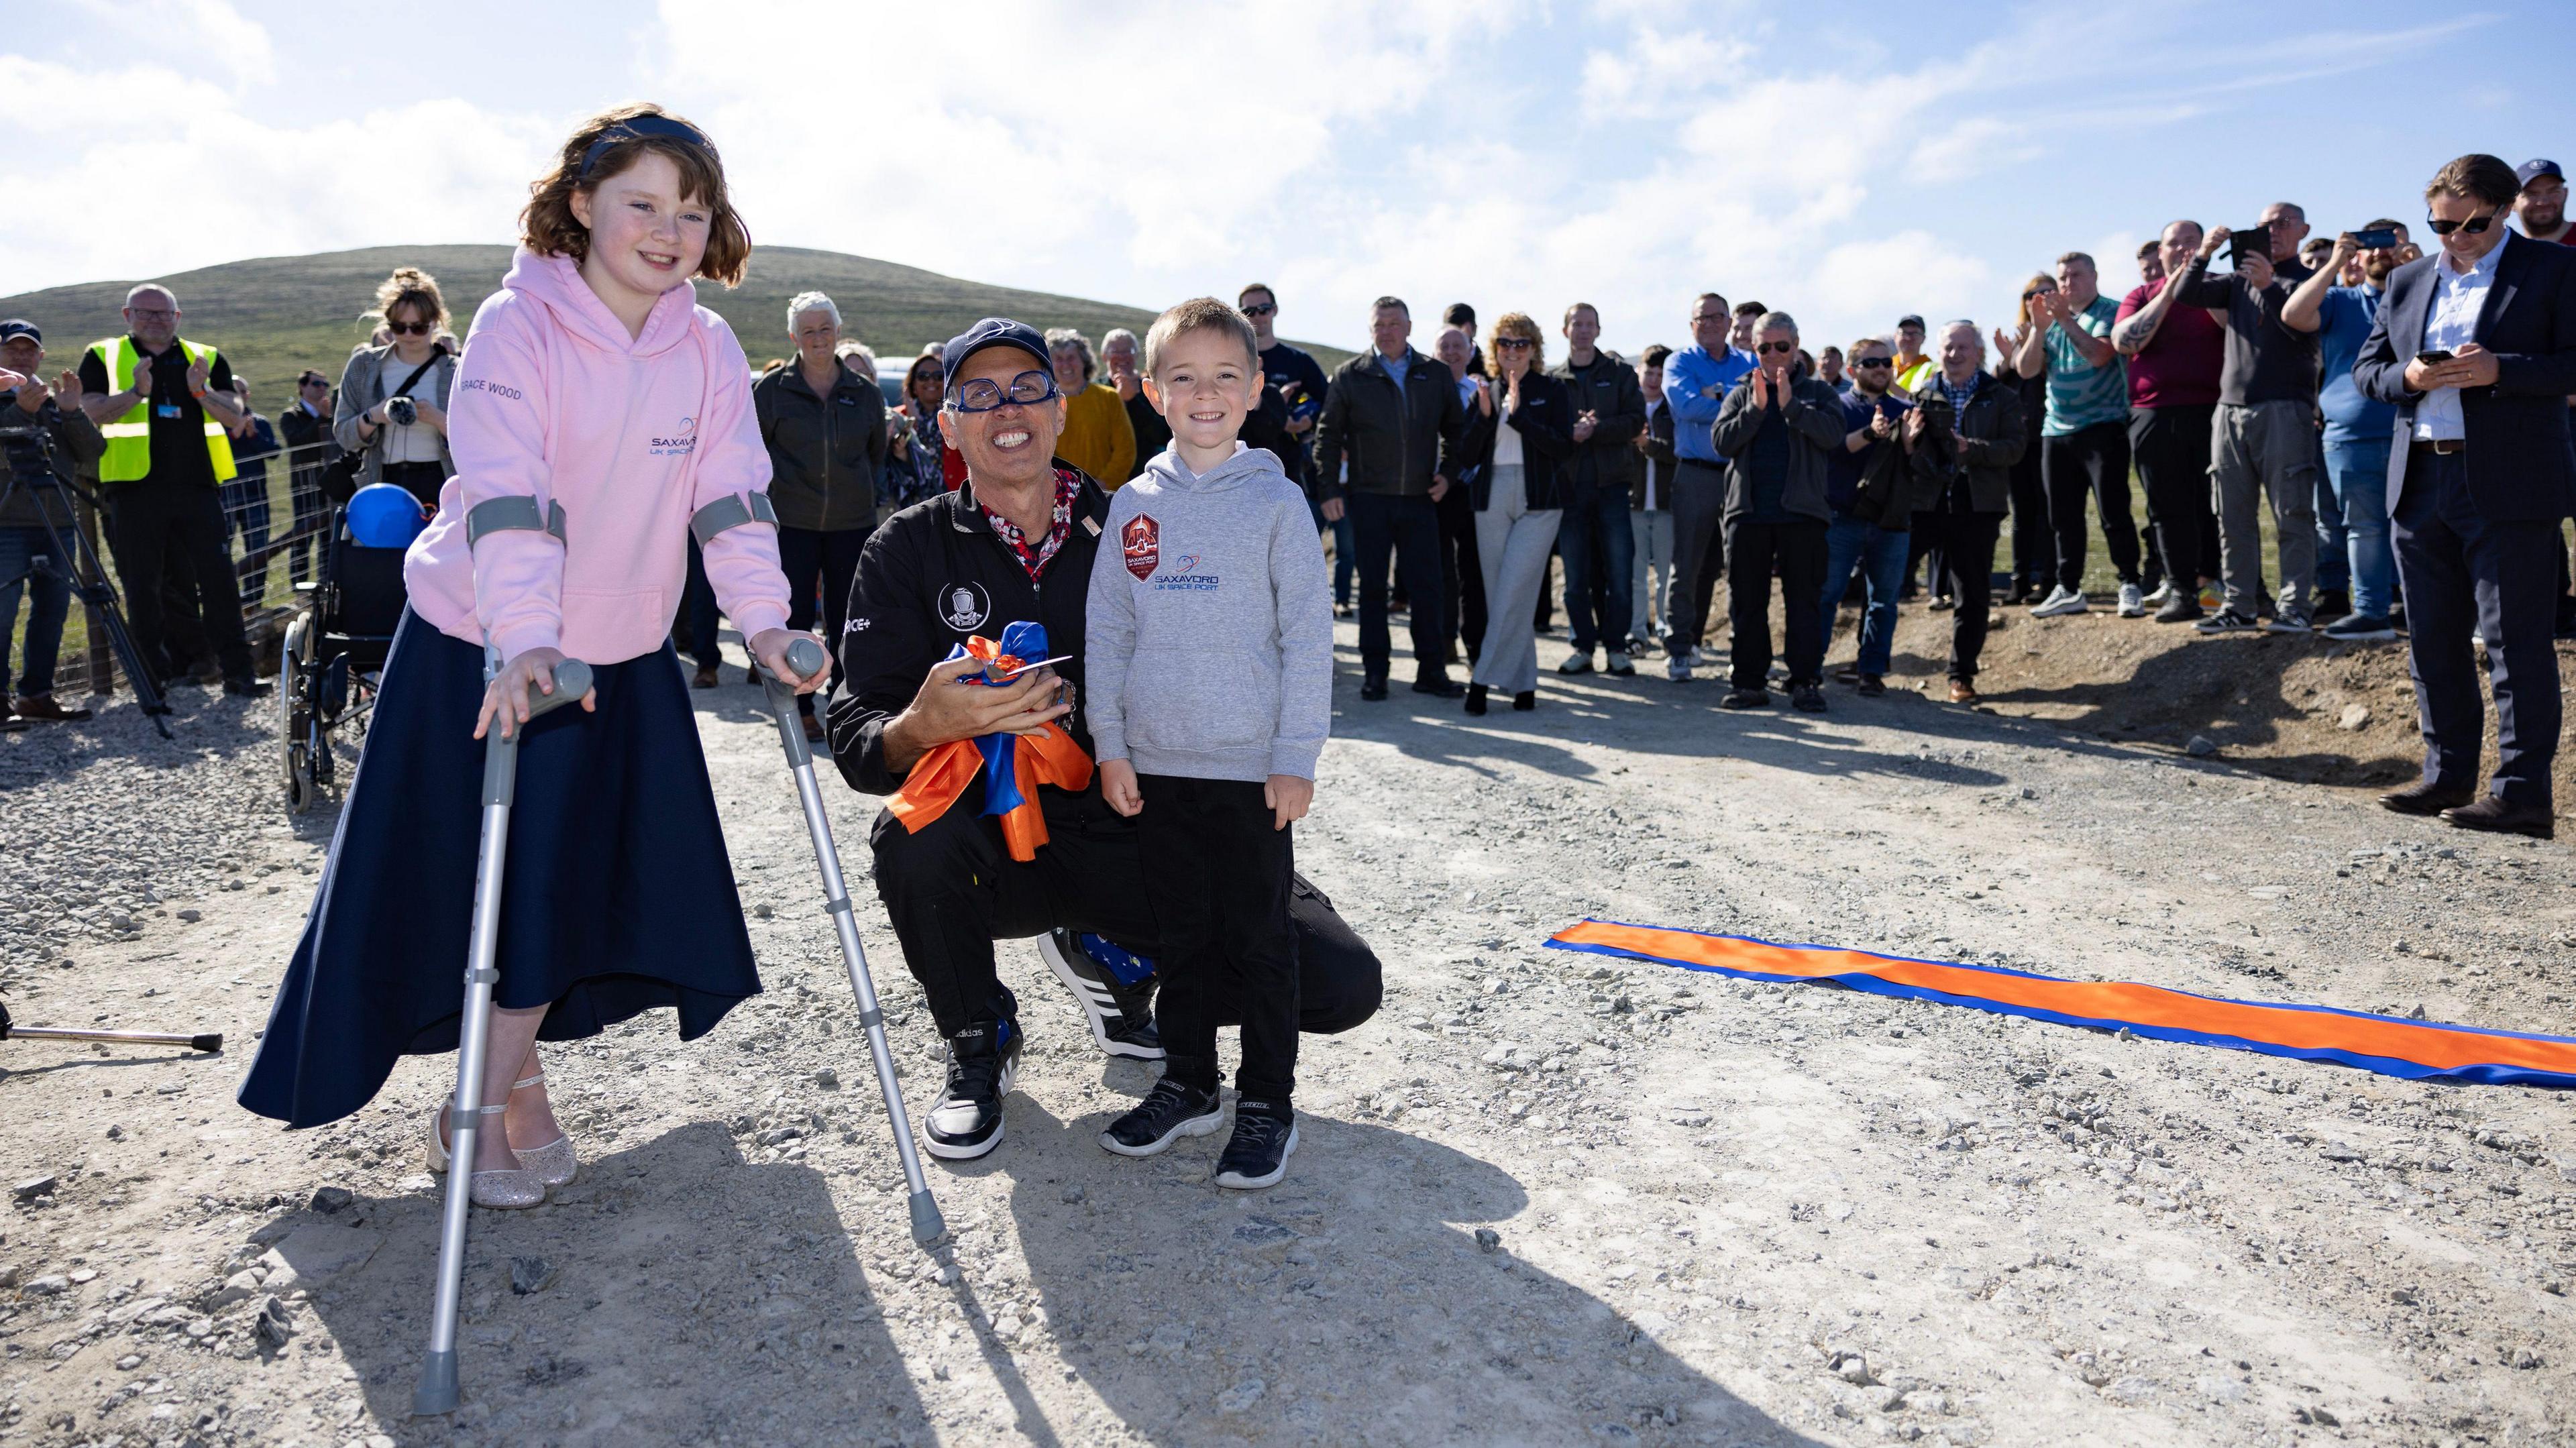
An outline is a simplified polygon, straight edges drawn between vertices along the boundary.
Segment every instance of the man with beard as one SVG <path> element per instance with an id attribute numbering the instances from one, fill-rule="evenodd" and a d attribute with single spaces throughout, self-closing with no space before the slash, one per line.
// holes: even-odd
<path id="1" fill-rule="evenodd" d="M 2390 540 L 2386 490 L 2394 407 L 2363 395 L 2353 379 L 2352 366 L 2376 319 L 2386 279 L 2399 265 L 2396 247 L 2361 249 L 2350 232 L 2336 238 L 2328 263 L 2295 290 L 2283 312 L 2284 326 L 2318 334 L 2322 368 L 2319 407 L 2325 418 L 2324 451 L 2328 484 L 2344 522 L 2351 581 L 2351 613 L 2325 627 L 2327 637 L 2350 641 L 2385 641 L 2397 636 L 2390 620 L 2396 564 Z M 2358 287 L 2331 284 L 2349 261 L 2359 261 L 2364 281 Z M 2365 230 L 2395 230 L 2397 223 L 2383 218 L 2369 223 Z"/>

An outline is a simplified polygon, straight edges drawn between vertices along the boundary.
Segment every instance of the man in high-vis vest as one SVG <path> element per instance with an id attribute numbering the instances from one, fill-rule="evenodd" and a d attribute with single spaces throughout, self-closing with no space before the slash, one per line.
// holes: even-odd
<path id="1" fill-rule="evenodd" d="M 92 344 L 80 363 L 85 410 L 107 440 L 98 468 L 110 511 L 109 534 L 135 640 L 148 665 L 176 677 L 211 650 L 228 694 L 256 697 L 269 691 L 256 677 L 245 634 L 218 486 L 236 475 L 227 430 L 240 424 L 229 363 L 213 348 L 178 337 L 179 305 L 167 287 L 145 283 L 130 291 L 123 312 L 129 334 Z M 164 580 L 183 584 L 202 612 L 203 635 L 164 606 Z"/>

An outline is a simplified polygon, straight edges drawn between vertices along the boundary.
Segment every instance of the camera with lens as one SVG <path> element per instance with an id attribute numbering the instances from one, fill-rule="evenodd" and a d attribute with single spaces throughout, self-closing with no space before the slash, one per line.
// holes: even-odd
<path id="1" fill-rule="evenodd" d="M 390 421 L 396 425 L 407 427 L 415 425 L 418 420 L 418 411 L 414 400 L 407 396 L 396 396 L 386 401 L 386 412 Z"/>
<path id="2" fill-rule="evenodd" d="M 12 419 L 0 425 L 0 456 L 5 456 L 8 474 L 21 487 L 50 487 L 58 481 L 52 458 L 52 441 L 42 423 Z"/>
<path id="3" fill-rule="evenodd" d="M 1917 401 L 1917 406 L 1924 418 L 1923 426 L 1926 431 L 1938 436 L 1946 437 L 1955 436 L 1956 417 L 1948 396 L 1937 388 L 1929 388 Z"/>

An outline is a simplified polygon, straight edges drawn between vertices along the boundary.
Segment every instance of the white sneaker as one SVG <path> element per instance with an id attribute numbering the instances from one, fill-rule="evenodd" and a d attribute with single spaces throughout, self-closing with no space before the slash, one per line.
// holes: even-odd
<path id="1" fill-rule="evenodd" d="M 2135 583 L 2122 583 L 2119 589 L 2117 615 L 2126 618 L 2145 617 L 2148 611 L 2140 586 Z"/>
<path id="2" fill-rule="evenodd" d="M 2173 586 L 2169 578 L 2159 584 L 2158 588 L 2144 597 L 2140 602 L 2145 606 L 2151 608 L 2159 608 L 2173 598 Z"/>
<path id="3" fill-rule="evenodd" d="M 1592 673 L 1594 667 L 1590 650 L 1569 653 L 1560 664 L 1558 670 L 1562 674 L 1575 675 Z"/>
<path id="4" fill-rule="evenodd" d="M 2041 603 L 2030 610 L 2032 617 L 2051 617 L 2089 612 L 2089 605 L 2084 595 L 2060 585 Z"/>
<path id="5" fill-rule="evenodd" d="M 1668 657 L 1666 669 L 1668 679 L 1675 682 L 1688 682 L 1692 676 L 1692 665 L 1688 655 L 1676 655 Z"/>
<path id="6" fill-rule="evenodd" d="M 1685 658 L 1687 663 L 1694 668 L 1701 666 L 1703 662 L 1702 652 L 1699 646 L 1695 645 L 1687 649 Z"/>

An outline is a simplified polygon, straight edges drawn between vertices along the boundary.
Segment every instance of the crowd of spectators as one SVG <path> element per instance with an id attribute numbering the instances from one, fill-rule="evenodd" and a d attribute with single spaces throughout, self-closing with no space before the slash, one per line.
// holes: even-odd
<path id="1" fill-rule="evenodd" d="M 1725 708 L 1764 708 L 1774 687 L 1772 593 L 1781 593 L 1780 681 L 1793 708 L 1826 709 L 1824 657 L 1841 607 L 1858 604 L 1853 658 L 1836 677 L 1866 698 L 1884 693 L 1902 603 L 1951 613 L 1948 698 L 1973 704 L 1982 646 L 1999 603 L 2049 619 L 2103 608 L 2212 635 L 2267 631 L 2370 644 L 2398 638 L 2422 567 L 2407 567 L 2406 486 L 2420 448 L 2455 449 L 2478 401 L 2552 378 L 2495 359 L 2422 363 L 2468 370 L 2370 382 L 2391 277 L 2425 255 L 2407 224 L 2385 216 L 2325 234 L 2286 201 L 2240 232 L 2177 219 L 2135 252 L 2136 284 L 2108 290 L 2093 256 L 2069 250 L 2022 286 L 2009 325 L 1899 316 L 1887 333 L 1809 349 L 1789 312 L 1707 291 L 1690 304 L 1686 341 L 1622 357 L 1600 347 L 1604 319 L 1585 301 L 1557 314 L 1554 343 L 1530 312 L 1506 311 L 1480 336 L 1473 306 L 1449 304 L 1425 353 L 1402 298 L 1372 304 L 1369 348 L 1331 372 L 1277 335 L 1280 297 L 1266 282 L 1238 290 L 1266 375 L 1241 438 L 1276 452 L 1331 540 L 1335 612 L 1358 619 L 1363 701 L 1388 696 L 1394 614 L 1407 619 L 1417 693 L 1536 708 L 1540 643 L 1564 611 L 1562 674 L 1632 675 L 1649 654 L 1676 683 L 1706 667 L 1718 580 L 1727 579 Z M 164 678 L 259 694 L 240 618 L 266 598 L 273 559 L 304 583 L 332 489 L 392 481 L 431 505 L 452 467 L 443 425 L 457 348 L 435 279 L 405 267 L 378 289 L 375 337 L 331 380 L 307 370 L 281 418 L 262 416 L 220 350 L 179 336 L 179 299 L 155 284 L 128 297 L 125 329 L 48 383 L 36 326 L 0 321 L 0 399 L 55 433 L 61 464 L 104 490 L 108 535 L 139 646 Z M 763 368 L 753 389 L 801 627 L 839 637 L 860 546 L 881 518 L 961 480 L 941 433 L 939 358 L 926 348 L 889 393 L 831 297 L 807 291 L 787 308 L 793 355 Z M 2487 298 L 2508 215 L 2527 245 L 2574 243 L 2559 166 L 2468 157 L 2427 188 L 2440 256 L 2423 351 L 2468 358 L 2495 320 L 2461 308 Z M 1134 332 L 1045 334 L 1066 416 L 1058 457 L 1113 487 L 1138 474 L 1169 438 L 1141 386 Z M 30 566 L 45 503 L 24 491 L 0 503 L 0 623 L 33 604 L 7 726 L 85 716 L 52 699 L 53 658 L 67 609 L 60 579 Z M 2473 576 L 2466 617 L 2491 654 L 2523 656 L 2518 691 L 2496 678 L 2501 712 L 2535 693 L 2528 621 L 2495 606 L 2485 542 L 2443 565 Z M 695 558 L 674 628 L 703 688 L 718 683 L 715 603 Z M 2576 635 L 2566 549 L 2553 546 L 2541 634 Z M 280 529 L 271 515 L 271 460 L 285 467 L 291 519 Z M 2112 585 L 2087 587 L 2098 533 Z"/>

